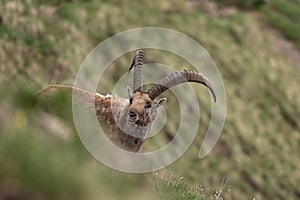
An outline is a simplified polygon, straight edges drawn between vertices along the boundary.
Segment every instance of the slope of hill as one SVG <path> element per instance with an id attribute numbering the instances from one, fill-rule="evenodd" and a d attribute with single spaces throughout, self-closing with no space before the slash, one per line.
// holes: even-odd
<path id="1" fill-rule="evenodd" d="M 201 199 L 210 198 L 214 192 L 222 187 L 222 180 L 228 180 L 221 196 L 226 199 L 296 199 L 300 197 L 300 179 L 297 175 L 300 169 L 300 162 L 298 154 L 300 150 L 300 78 L 300 72 L 295 63 L 279 49 L 276 35 L 269 34 L 267 25 L 269 12 L 264 10 L 250 12 L 233 7 L 219 8 L 215 3 L 191 1 L 182 2 L 173 0 L 163 1 L 99 1 L 93 0 L 83 1 L 1 0 L 0 5 L 0 98 L 1 102 L 0 107 L 0 198 L 33 199 L 150 199 L 157 197 L 157 193 L 173 193 L 179 188 L 188 200 L 197 196 Z M 193 144 L 185 154 L 171 166 L 152 174 L 135 175 L 121 173 L 105 167 L 90 156 L 79 140 L 73 123 L 70 94 L 66 92 L 59 92 L 41 99 L 36 98 L 37 91 L 50 83 L 61 83 L 72 84 L 77 70 L 83 60 L 92 48 L 108 37 L 128 29 L 146 26 L 156 26 L 175 29 L 190 36 L 202 44 L 215 61 L 224 79 L 227 98 L 227 117 L 223 132 L 218 143 L 209 156 L 199 160 L 197 155 L 210 118 L 209 111 L 210 99 L 202 96 L 198 97 L 203 107 L 199 133 Z M 107 80 L 98 90 L 102 93 L 109 93 L 116 79 L 128 70 L 132 55 L 126 55 L 110 68 L 113 78 Z M 180 70 L 187 63 L 166 53 L 158 60 Z M 172 133 L 178 122 L 171 117 L 164 130 Z M 176 102 L 170 97 L 165 109 L 173 116 L 172 107 Z M 272 0 L 273 4 L 264 5 L 264 9 L 276 6 L 279 0 Z M 148 148 L 155 147 L 157 139 L 146 144 Z M 165 185 L 164 178 L 173 176 L 178 178 L 173 178 Z M 163 135 L 159 137 L 167 144 L 167 137 Z M 278 25 L 280 33 L 288 30 Z M 149 51 L 156 61 L 157 53 Z M 251 12 L 257 12 L 260 17 L 254 17 Z M 180 181 L 180 177 L 184 177 L 185 182 Z M 298 29 L 300 24 L 293 23 Z M 299 39 L 290 37 L 291 41 Z"/>

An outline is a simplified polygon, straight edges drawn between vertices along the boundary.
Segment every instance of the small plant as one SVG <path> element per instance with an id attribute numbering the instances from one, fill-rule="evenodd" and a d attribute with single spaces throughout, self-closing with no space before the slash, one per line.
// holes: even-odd
<path id="1" fill-rule="evenodd" d="M 225 186 L 227 185 L 228 181 L 229 180 L 223 179 L 219 188 L 217 189 L 213 189 L 212 193 L 210 194 L 206 194 L 207 191 L 204 190 L 202 185 L 196 186 L 195 188 L 191 187 L 189 187 L 184 178 L 185 177 L 177 178 L 174 177 L 163 179 L 156 177 L 155 180 L 155 190 L 157 194 L 159 199 L 166 200 L 164 199 L 185 200 L 223 200 L 222 194 L 223 194 Z"/>
<path id="2" fill-rule="evenodd" d="M 172 178 L 163 179 L 157 178 L 155 180 L 155 189 L 157 193 L 159 199 L 165 200 L 163 199 L 186 200 L 206 200 L 205 195 L 202 194 L 197 191 L 197 189 L 190 189 L 185 181 L 184 177 L 178 178 L 180 179 L 176 178 L 172 177 Z"/>

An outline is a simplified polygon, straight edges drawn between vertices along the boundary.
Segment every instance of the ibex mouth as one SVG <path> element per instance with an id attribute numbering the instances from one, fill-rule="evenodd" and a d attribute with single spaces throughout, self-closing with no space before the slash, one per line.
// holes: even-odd
<path id="1" fill-rule="evenodd" d="M 148 123 L 143 120 L 138 118 L 138 116 L 134 117 L 130 117 L 130 116 L 129 114 L 127 119 L 129 124 L 135 125 L 134 124 L 138 126 L 142 126 L 143 127 L 148 125 Z"/>
<path id="2" fill-rule="evenodd" d="M 130 124 L 133 124 L 137 122 L 137 117 L 133 118 L 129 117 L 127 119 Z"/>
<path id="3" fill-rule="evenodd" d="M 143 122 L 139 120 L 139 121 L 136 122 L 137 125 L 143 127 L 148 126 L 146 125 L 150 125 L 146 122 Z"/>
<path id="4" fill-rule="evenodd" d="M 134 124 L 138 122 L 137 121 L 129 118 L 128 121 L 130 124 Z"/>
<path id="5" fill-rule="evenodd" d="M 148 125 L 149 124 L 140 120 L 138 120 L 128 119 L 129 124 L 133 124 L 132 125 L 134 124 L 138 126 L 142 126 L 143 127 Z"/>
<path id="6" fill-rule="evenodd" d="M 130 123 L 132 123 L 132 124 L 137 122 L 138 120 L 138 116 L 136 112 L 130 111 L 129 111 L 127 115 L 127 118 Z"/>

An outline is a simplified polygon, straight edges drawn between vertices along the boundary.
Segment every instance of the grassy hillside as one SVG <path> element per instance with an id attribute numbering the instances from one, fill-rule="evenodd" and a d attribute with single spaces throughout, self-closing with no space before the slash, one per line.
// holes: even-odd
<path id="1" fill-rule="evenodd" d="M 0 128 L 0 199 L 151 199 L 155 198 L 168 199 L 206 199 L 217 198 L 216 192 L 223 188 L 222 197 L 226 199 L 296 199 L 300 197 L 299 155 L 300 145 L 300 71 L 277 45 L 277 38 L 269 33 L 268 20 L 271 12 L 282 19 L 280 13 L 284 12 L 297 19 L 297 13 L 276 5 L 280 0 L 271 0 L 259 10 L 247 11 L 232 7 L 219 7 L 214 3 L 191 1 L 110 1 L 91 1 L 1 0 L 0 5 Z M 201 103 L 202 113 L 199 133 L 193 144 L 185 154 L 172 165 L 158 172 L 140 175 L 126 174 L 108 168 L 97 162 L 86 150 L 80 142 L 73 123 L 70 93 L 60 92 L 37 100 L 36 93 L 49 83 L 72 84 L 80 64 L 92 48 L 108 37 L 128 29 L 146 26 L 156 26 L 170 28 L 180 31 L 190 36 L 202 44 L 215 61 L 224 79 L 227 98 L 227 118 L 221 138 L 209 156 L 200 160 L 197 155 L 210 119 L 210 99 L 205 95 L 198 96 Z M 111 79 L 107 79 L 99 89 L 100 93 L 109 93 L 116 79 L 128 70 L 132 55 L 126 55 L 113 65 L 109 72 L 115 75 Z M 154 52 L 149 51 L 147 55 L 158 62 L 165 63 L 177 69 L 182 69 L 187 63 L 167 53 L 160 57 Z M 177 126 L 178 119 L 170 117 L 164 129 L 165 133 L 172 133 Z M 165 94 L 170 97 L 165 107 L 171 117 L 175 115 L 171 108 L 177 103 L 170 94 Z M 155 147 L 157 140 L 146 142 L 145 149 Z M 277 25 L 276 29 L 286 35 L 287 28 Z M 167 144 L 167 137 L 162 134 L 159 138 Z M 199 94 L 203 94 L 204 88 L 195 87 Z M 297 37 L 290 37 L 292 42 L 297 46 Z M 299 23 L 293 23 L 295 27 L 299 29 Z M 229 182 L 224 186 L 224 179 Z M 254 12 L 260 16 L 255 18 Z"/>
<path id="2" fill-rule="evenodd" d="M 262 13 L 268 24 L 280 30 L 280 31 L 287 39 L 291 40 L 298 49 L 300 49 L 300 41 L 299 37 L 300 33 L 300 2 L 295 0 L 284 1 L 282 0 L 273 0 L 269 2 L 269 4 L 261 9 Z"/>

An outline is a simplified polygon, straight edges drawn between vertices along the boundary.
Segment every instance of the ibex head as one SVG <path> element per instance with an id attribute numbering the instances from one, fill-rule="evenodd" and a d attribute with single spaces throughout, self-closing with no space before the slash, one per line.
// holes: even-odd
<path id="1" fill-rule="evenodd" d="M 142 69 L 144 54 L 143 50 L 138 50 L 135 56 L 132 64 L 129 70 L 131 70 L 133 66 L 134 68 L 134 80 L 133 82 L 134 92 L 128 85 L 127 90 L 129 98 L 129 102 L 127 116 L 127 120 L 131 123 L 136 123 L 137 125 L 144 126 L 148 125 L 151 122 L 155 119 L 158 107 L 166 102 L 166 98 L 162 98 L 157 101 L 153 99 L 151 99 L 148 93 L 143 91 L 142 80 Z"/>
<path id="2" fill-rule="evenodd" d="M 131 70 L 134 66 L 134 82 L 133 80 L 134 91 L 132 91 L 130 87 L 127 87 L 127 91 L 129 96 L 129 100 L 127 116 L 127 120 L 131 123 L 135 123 L 141 126 L 146 126 L 155 119 L 158 107 L 166 102 L 167 98 L 163 98 L 156 100 L 157 95 L 158 96 L 166 90 L 172 87 L 181 83 L 188 82 L 197 82 L 202 84 L 206 86 L 212 93 L 215 102 L 216 100 L 216 96 L 213 88 L 211 83 L 208 78 L 207 78 L 200 73 L 188 70 L 185 70 L 181 72 L 176 72 L 162 79 L 148 90 L 143 92 L 142 79 L 142 69 L 144 54 L 143 50 L 138 50 L 135 56 L 132 64 L 129 70 Z"/>

